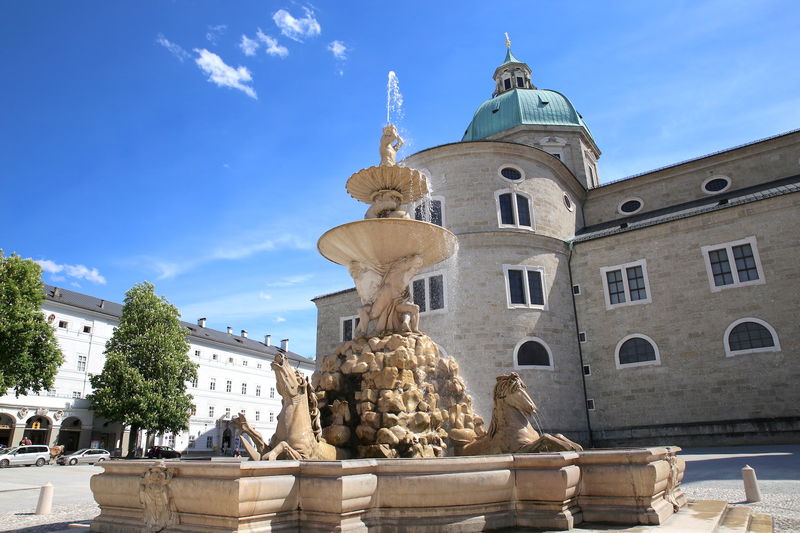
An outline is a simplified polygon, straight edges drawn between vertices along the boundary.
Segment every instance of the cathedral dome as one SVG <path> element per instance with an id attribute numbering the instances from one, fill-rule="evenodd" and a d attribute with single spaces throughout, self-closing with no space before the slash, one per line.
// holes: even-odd
<path id="1" fill-rule="evenodd" d="M 556 91 L 529 88 L 515 88 L 504 92 L 484 102 L 476 111 L 461 141 L 475 141 L 521 125 L 537 125 L 582 126 L 591 137 L 588 127 L 567 97 Z"/>

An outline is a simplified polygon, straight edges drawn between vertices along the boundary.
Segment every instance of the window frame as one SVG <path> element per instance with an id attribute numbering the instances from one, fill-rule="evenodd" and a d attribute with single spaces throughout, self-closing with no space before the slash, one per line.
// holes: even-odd
<path id="1" fill-rule="evenodd" d="M 723 344 L 726 357 L 732 357 L 740 355 L 744 355 L 753 353 L 780 352 L 781 348 L 778 335 L 775 329 L 767 322 L 757 318 L 751 317 L 745 317 L 737 320 L 731 323 L 726 329 L 723 338 Z M 772 336 L 775 346 L 748 349 L 734 351 L 730 349 L 729 336 L 735 327 L 746 322 L 751 322 L 756 323 L 766 328 Z"/>
<path id="2" fill-rule="evenodd" d="M 714 175 L 702 181 L 700 188 L 703 193 L 710 196 L 718 194 L 725 192 L 730 189 L 732 184 L 732 180 L 729 176 L 723 175 Z M 707 184 L 717 179 L 721 179 L 727 181 L 726 186 L 718 191 L 710 191 L 706 189 Z"/>
<path id="3" fill-rule="evenodd" d="M 503 189 L 494 191 L 498 228 L 517 229 L 534 232 L 536 231 L 535 211 L 533 207 L 533 197 L 529 194 L 525 192 L 513 189 Z M 502 216 L 500 204 L 500 197 L 506 194 L 510 194 L 512 198 L 511 206 L 515 222 L 515 224 L 504 224 L 502 221 Z M 516 195 L 524 196 L 528 202 L 529 214 L 531 226 L 519 225 L 519 210 Z"/>
<path id="4" fill-rule="evenodd" d="M 639 197 L 627 197 L 618 203 L 617 208 L 617 212 L 621 215 L 626 216 L 630 216 L 641 212 L 645 205 L 644 201 Z M 638 201 L 640 205 L 635 211 L 627 212 L 622 210 L 622 206 L 626 203 L 631 201 Z"/>
<path id="5" fill-rule="evenodd" d="M 360 320 L 359 315 L 353 315 L 347 316 L 340 317 L 340 323 L 339 334 L 340 342 L 347 342 L 352 341 L 355 337 L 355 332 L 357 327 L 356 320 Z M 344 323 L 349 320 L 352 320 L 352 338 L 345 341 L 344 334 Z"/>
<path id="6" fill-rule="evenodd" d="M 413 303 L 413 285 L 415 281 L 424 280 L 424 284 L 426 307 L 425 311 L 420 310 L 420 316 L 424 316 L 429 315 L 445 313 L 447 310 L 447 299 L 446 295 L 447 289 L 446 277 L 443 270 L 437 270 L 431 272 L 420 274 L 414 277 L 409 283 L 408 289 Z M 430 278 L 436 277 L 439 276 L 442 278 L 442 307 L 432 310 L 430 308 Z"/>
<path id="7" fill-rule="evenodd" d="M 635 367 L 646 366 L 661 366 L 660 353 L 657 343 L 647 335 L 639 333 L 634 333 L 624 337 L 617 343 L 614 356 L 615 365 L 618 370 Z M 631 363 L 620 363 L 619 354 L 621 348 L 624 343 L 633 338 L 640 338 L 648 342 L 653 347 L 655 355 L 655 359 L 650 361 L 646 361 Z"/>
<path id="8" fill-rule="evenodd" d="M 758 250 L 756 237 L 754 235 L 743 239 L 712 245 L 704 246 L 700 247 L 709 281 L 709 285 L 712 292 L 718 292 L 727 289 L 756 285 L 766 284 L 766 281 Z M 753 257 L 759 277 L 757 280 L 739 281 L 739 272 L 736 267 L 732 247 L 749 244 L 753 253 Z M 731 274 L 735 274 L 735 278 L 733 283 L 719 286 L 715 285 L 713 271 L 710 256 L 710 252 L 719 250 L 725 249 L 728 256 L 728 262 L 731 268 Z"/>
<path id="9" fill-rule="evenodd" d="M 433 224 L 437 224 L 430 219 L 430 203 L 436 201 L 440 202 L 441 219 L 441 227 L 446 227 L 445 204 L 445 197 L 436 195 L 437 196 L 424 197 L 418 201 L 412 203 L 409 207 L 411 212 L 410 213 L 412 219 L 427 222 Z M 427 218 L 419 219 L 416 218 L 416 209 L 422 206 L 427 206 L 428 207 L 423 209 L 423 212 L 428 214 Z"/>
<path id="10" fill-rule="evenodd" d="M 530 336 L 532 337 L 526 337 L 520 340 L 516 345 L 513 351 L 513 364 L 515 370 L 544 370 L 553 371 L 555 370 L 553 353 L 548 344 L 542 338 Z M 537 342 L 544 347 L 548 354 L 550 364 L 549 366 L 539 365 L 518 365 L 518 352 L 522 345 L 530 341 Z"/>
<path id="11" fill-rule="evenodd" d="M 503 264 L 503 270 L 504 280 L 507 303 L 507 308 L 512 309 L 536 309 L 545 311 L 549 309 L 548 304 L 548 298 L 546 280 L 546 272 L 543 266 L 514 265 L 508 264 Z M 524 273 L 523 278 L 525 299 L 528 303 L 524 304 L 512 303 L 510 291 L 509 270 L 523 270 Z M 530 303 L 530 292 L 529 281 L 527 271 L 539 271 L 541 280 L 543 299 L 543 304 L 534 304 Z"/>
<path id="12" fill-rule="evenodd" d="M 635 305 L 646 304 L 652 303 L 652 294 L 649 283 L 646 259 L 639 260 L 617 265 L 605 267 L 601 267 L 600 271 L 603 288 L 604 299 L 606 308 L 608 310 Z M 641 266 L 642 270 L 644 284 L 647 298 L 631 301 L 630 296 L 630 289 L 627 274 L 627 269 L 637 266 Z M 622 278 L 626 300 L 625 302 L 611 304 L 611 302 L 608 284 L 607 272 L 619 270 L 623 272 Z"/>
<path id="13" fill-rule="evenodd" d="M 505 163 L 500 165 L 497 169 L 497 175 L 506 183 L 513 183 L 517 184 L 522 182 L 526 180 L 526 173 L 519 165 L 511 163 Z M 510 167 L 518 171 L 521 175 L 520 179 L 514 180 L 507 178 L 502 174 L 502 170 L 508 167 Z"/>
<path id="14" fill-rule="evenodd" d="M 88 361 L 88 355 L 84 354 L 77 354 L 77 359 L 76 370 L 79 372 L 86 372 Z"/>

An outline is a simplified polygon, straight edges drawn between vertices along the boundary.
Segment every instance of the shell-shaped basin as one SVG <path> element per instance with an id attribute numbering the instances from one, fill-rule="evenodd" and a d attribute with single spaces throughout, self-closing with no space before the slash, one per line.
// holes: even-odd
<path id="1" fill-rule="evenodd" d="M 362 202 L 369 204 L 374 203 L 373 195 L 382 190 L 393 190 L 402 194 L 402 203 L 410 203 L 426 195 L 429 191 L 427 179 L 420 171 L 412 168 L 396 166 L 373 166 L 359 171 L 351 176 L 346 183 L 346 188 L 352 197 Z"/>
<path id="2" fill-rule="evenodd" d="M 389 264 L 398 259 L 416 254 L 422 255 L 423 267 L 433 265 L 450 257 L 458 248 L 456 236 L 448 230 L 438 225 L 410 219 L 390 218 L 376 218 L 357 221 L 335 227 L 321 236 L 318 242 L 318 249 L 322 255 L 331 261 L 347 267 L 353 260 L 375 267 Z"/>

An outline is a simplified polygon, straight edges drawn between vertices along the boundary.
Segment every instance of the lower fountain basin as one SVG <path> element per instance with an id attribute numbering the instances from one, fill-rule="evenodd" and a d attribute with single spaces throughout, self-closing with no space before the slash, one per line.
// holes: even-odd
<path id="1" fill-rule="evenodd" d="M 402 258 L 417 254 L 422 255 L 423 267 L 438 263 L 448 258 L 456 251 L 458 246 L 456 236 L 445 228 L 434 224 L 410 219 L 392 218 L 376 218 L 353 222 L 333 228 L 321 236 L 318 242 L 318 248 L 321 254 L 332 262 L 346 266 L 355 261 L 378 268 Z"/>
<path id="2" fill-rule="evenodd" d="M 102 512 L 91 524 L 91 531 L 113 533 L 140 533 L 144 531 L 221 533 L 274 531 L 305 532 L 354 531 L 433 533 L 464 533 L 506 528 L 538 528 L 568 530 L 585 521 L 651 525 L 664 523 L 687 501 L 680 488 L 685 462 L 675 455 L 681 449 L 674 446 L 591 451 L 418 459 L 364 459 L 340 461 L 159 461 L 112 461 L 100 463 L 105 471 L 92 477 L 90 486 Z"/>

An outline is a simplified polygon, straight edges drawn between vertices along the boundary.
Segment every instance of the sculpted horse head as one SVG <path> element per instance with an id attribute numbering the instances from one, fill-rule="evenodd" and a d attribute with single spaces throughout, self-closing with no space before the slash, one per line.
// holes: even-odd
<path id="1" fill-rule="evenodd" d="M 306 395 L 307 391 L 307 384 L 305 380 L 296 370 L 291 367 L 286 356 L 279 352 L 275 357 L 271 365 L 276 377 L 276 388 L 281 397 L 290 401 L 294 398 L 301 395 Z"/>

